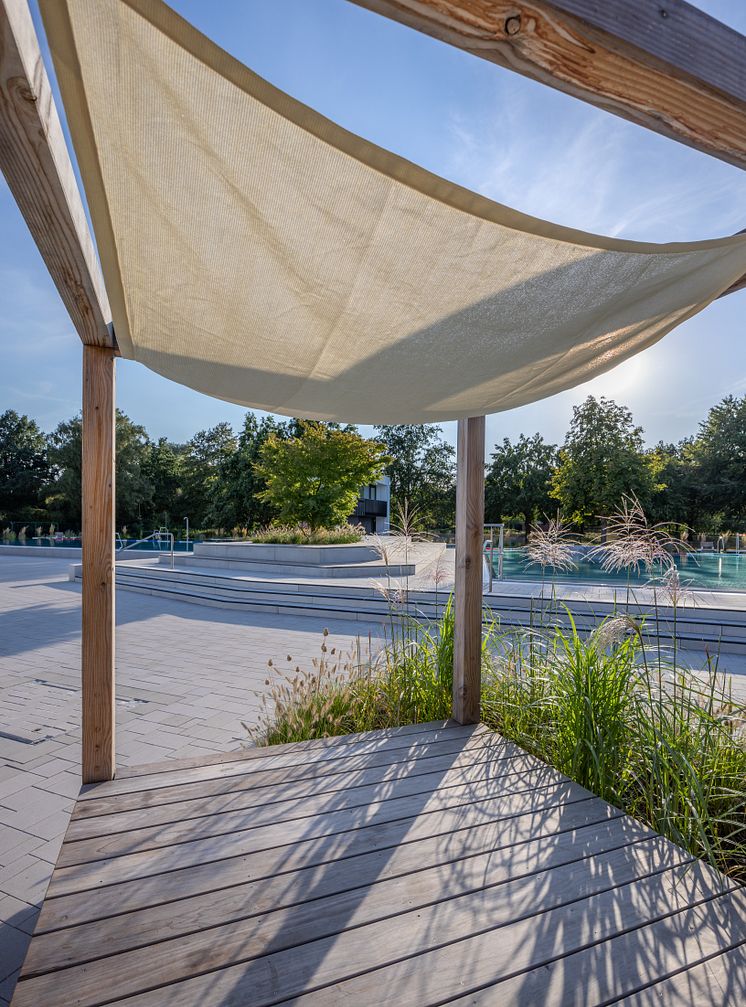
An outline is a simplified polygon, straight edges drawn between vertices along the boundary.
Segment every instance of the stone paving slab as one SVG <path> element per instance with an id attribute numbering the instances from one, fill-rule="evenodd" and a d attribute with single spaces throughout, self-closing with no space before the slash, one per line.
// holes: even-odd
<path id="1" fill-rule="evenodd" d="M 0 555 L 0 1007 L 7 1007 L 80 785 L 80 586 L 69 582 L 67 559 Z M 247 739 L 241 723 L 255 720 L 272 657 L 281 668 L 287 653 L 306 665 L 319 651 L 325 625 L 338 645 L 347 648 L 353 636 L 348 622 L 209 610 L 181 602 L 122 592 L 117 596 L 117 754 L 119 766 L 207 755 L 239 748 Z M 373 623 L 361 633 L 381 634 L 381 626 Z"/>

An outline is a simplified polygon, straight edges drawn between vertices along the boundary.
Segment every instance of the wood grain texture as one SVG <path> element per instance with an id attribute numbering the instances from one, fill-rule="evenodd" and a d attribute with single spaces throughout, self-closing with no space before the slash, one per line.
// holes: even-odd
<path id="1" fill-rule="evenodd" d="M 0 167 L 80 337 L 84 344 L 115 348 L 109 304 L 90 232 L 26 0 L 0 0 Z"/>
<path id="2" fill-rule="evenodd" d="M 269 851 L 257 851 L 225 861 L 208 863 L 151 878 L 134 877 L 116 887 L 114 900 L 111 888 L 60 895 L 49 893 L 36 926 L 36 934 L 50 933 L 77 926 L 164 907 L 164 912 L 178 912 L 176 905 L 212 894 L 218 901 L 249 879 L 254 889 L 253 905 L 286 905 L 285 895 L 293 901 L 295 872 L 302 872 L 301 877 L 314 879 L 314 890 L 323 890 L 329 863 L 334 860 L 336 878 L 344 863 L 364 864 L 370 856 L 378 864 L 381 877 L 395 876 L 398 864 L 414 860 L 423 865 L 465 857 L 484 849 L 497 849 L 536 840 L 611 820 L 621 813 L 596 797 L 557 806 L 540 800 L 508 819 L 497 817 L 484 821 L 474 820 L 465 828 L 461 809 L 404 823 L 412 826 L 403 841 L 401 821 L 363 826 L 346 838 L 343 854 L 325 839 L 307 839 Z M 273 890 L 283 895 L 273 902 Z"/>
<path id="3" fill-rule="evenodd" d="M 439 739 L 449 731 L 457 748 L 423 760 L 422 744 L 388 749 L 397 766 L 414 768 L 391 779 L 380 767 L 347 790 L 334 773 L 309 778 L 333 791 L 316 790 L 304 809 L 282 784 L 259 786 L 262 772 L 237 776 L 257 819 L 229 823 L 221 807 L 202 806 L 203 816 L 174 829 L 173 821 L 139 820 L 140 835 L 131 830 L 132 811 L 110 810 L 106 840 L 67 838 L 49 890 L 16 991 L 14 1007 L 125 1004 L 129 1007 L 258 1007 L 287 1002 L 328 1007 L 352 1003 L 428 1007 L 444 1002 L 589 1007 L 654 989 L 654 1002 L 673 1003 L 689 990 L 718 989 L 724 1007 L 740 1007 L 741 947 L 746 939 L 746 899 L 736 886 L 671 843 L 519 750 L 506 759 L 506 743 L 496 734 L 492 745 L 480 744 L 486 729 L 448 726 L 431 731 Z M 326 761 L 331 753 L 348 764 L 347 748 L 385 749 L 406 737 L 380 734 L 336 746 L 298 747 L 302 759 Z M 162 786 L 107 796 L 108 801 L 151 800 L 179 770 L 165 770 Z M 248 762 L 272 764 L 272 752 Z M 292 756 L 292 746 L 282 746 L 277 758 Z M 198 777 L 178 789 L 205 785 Z M 717 967 L 703 971 L 702 963 L 716 959 Z M 75 817 L 86 828 L 96 823 Z"/>
<path id="4" fill-rule="evenodd" d="M 746 38 L 682 0 L 614 0 L 614 4 L 590 0 L 352 0 L 359 5 L 543 83 L 738 166 L 746 166 Z"/>
<path id="5" fill-rule="evenodd" d="M 115 361 L 113 349 L 83 345 L 82 477 L 82 557 L 83 573 L 82 596 L 82 774 L 84 783 L 113 779 L 115 771 L 115 589 L 114 585 L 115 481 Z"/>
<path id="6" fill-rule="evenodd" d="M 482 552 L 484 528 L 484 479 L 485 417 L 458 420 L 455 578 L 454 601 L 455 622 L 454 637 L 453 718 L 458 724 L 478 723 L 480 717 L 483 565 Z"/>
<path id="7" fill-rule="evenodd" d="M 457 875 L 470 870 L 475 859 L 491 871 L 502 868 L 505 877 L 517 878 L 564 863 L 575 862 L 602 850 L 621 848 L 649 837 L 643 828 L 617 812 L 614 818 L 597 802 L 584 802 L 569 806 L 563 833 L 556 833 L 558 819 L 547 816 L 531 839 L 517 849 L 496 830 L 478 826 L 452 835 L 446 840 L 440 836 L 401 846 L 392 851 L 374 851 L 341 861 L 334 870 L 324 874 L 312 866 L 260 881 L 250 881 L 200 895 L 43 933 L 38 930 L 25 964 L 25 974 L 32 975 L 87 962 L 122 951 L 150 945 L 166 932 L 173 938 L 280 909 L 303 905 L 311 890 L 315 900 L 385 882 L 385 889 L 411 893 L 410 882 L 417 883 L 416 875 L 441 867 L 441 878 L 458 885 Z"/>
<path id="8" fill-rule="evenodd" d="M 363 806 L 383 792 L 389 797 L 426 791 L 436 779 L 441 787 L 492 778 L 498 771 L 502 779 L 519 773 L 523 779 L 532 774 L 532 763 L 526 755 L 515 755 L 509 767 L 503 766 L 503 760 L 486 752 L 480 757 L 468 751 L 462 759 L 421 760 L 407 771 L 396 765 L 360 774 L 341 774 L 336 777 L 325 776 L 282 786 L 279 800 L 276 787 L 243 788 L 219 795 L 145 807 L 101 816 L 77 818 L 70 823 L 66 837 L 67 843 L 146 828 L 161 828 L 167 824 L 182 825 L 187 821 L 207 819 L 244 810 L 253 825 L 295 817 L 309 817 L 321 809 L 333 810 L 343 806 Z M 543 777 L 552 771 L 544 768 Z"/>

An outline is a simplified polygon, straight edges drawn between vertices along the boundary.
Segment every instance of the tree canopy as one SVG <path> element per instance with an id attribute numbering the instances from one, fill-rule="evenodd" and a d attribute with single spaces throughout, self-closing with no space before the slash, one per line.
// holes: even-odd
<path id="1" fill-rule="evenodd" d="M 557 459 L 557 447 L 548 443 L 537 433 L 531 437 L 521 434 L 515 445 L 506 437 L 501 445 L 495 445 L 485 480 L 485 510 L 486 520 L 491 523 L 500 522 L 503 516 L 516 516 L 522 519 L 526 528 L 533 521 L 549 514 L 557 506 L 550 494 L 552 477 Z"/>
<path id="2" fill-rule="evenodd" d="M 574 523 L 581 526 L 613 513 L 624 496 L 635 496 L 644 507 L 649 504 L 655 487 L 652 470 L 644 451 L 643 430 L 634 424 L 630 410 L 608 399 L 589 396 L 581 405 L 574 407 L 569 430 L 559 456 L 559 462 L 552 478 L 551 495 L 558 501 L 565 516 Z"/>
<path id="3" fill-rule="evenodd" d="M 746 396 L 739 399 L 731 395 L 710 410 L 707 418 L 700 426 L 700 430 L 694 450 L 704 502 L 708 510 L 719 514 L 726 527 L 743 527 L 746 522 Z"/>
<path id="4" fill-rule="evenodd" d="M 420 424 L 400 425 L 376 426 L 376 435 L 384 446 L 389 457 L 385 470 L 391 482 L 392 513 L 406 506 L 421 527 L 450 527 L 455 520 L 455 449 L 442 439 L 442 429 L 438 426 Z"/>
<path id="5" fill-rule="evenodd" d="M 495 444 L 486 473 L 486 520 L 517 518 L 530 523 L 560 508 L 566 518 L 587 526 L 616 510 L 623 494 L 636 494 L 653 521 L 672 523 L 714 536 L 725 531 L 746 531 L 746 397 L 728 396 L 711 408 L 695 434 L 675 443 L 659 443 L 648 450 L 629 410 L 609 400 L 590 398 L 574 409 L 570 428 L 559 453 L 537 434 Z M 117 411 L 117 525 L 141 536 L 164 524 L 177 529 L 188 516 L 192 530 L 253 531 L 279 517 L 278 505 L 268 490 L 264 444 L 306 439 L 309 428 L 334 445 L 337 434 L 350 435 L 353 460 L 358 454 L 357 433 L 351 428 L 247 414 L 238 433 L 224 423 L 199 432 L 185 443 L 150 438 L 143 427 Z M 9 409 L 0 414 L 0 523 L 32 526 L 53 523 L 62 530 L 80 531 L 81 416 L 64 421 L 46 435 L 33 419 Z M 398 504 L 407 502 L 420 527 L 430 530 L 453 527 L 455 516 L 455 452 L 438 426 L 396 425 L 377 427 L 378 457 L 391 479 L 394 521 Z M 353 510 L 357 493 L 370 477 L 366 470 L 347 496 Z M 326 464 L 328 457 L 319 452 L 314 463 Z"/>
<path id="6" fill-rule="evenodd" d="M 312 532 L 319 528 L 332 528 L 345 522 L 354 509 L 361 487 L 375 481 L 383 470 L 385 455 L 382 445 L 361 437 L 354 428 L 339 429 L 321 422 L 301 422 L 298 436 L 283 438 L 273 431 L 267 436 L 259 451 L 259 458 L 254 467 L 255 474 L 265 482 L 266 488 L 259 493 L 259 498 L 271 504 L 281 522 L 306 524 Z"/>
<path id="7" fill-rule="evenodd" d="M 47 439 L 35 421 L 12 410 L 6 410 L 0 417 L 0 514 L 11 520 L 23 521 L 35 519 L 43 505 L 43 492 L 49 479 L 49 467 L 47 453 Z"/>

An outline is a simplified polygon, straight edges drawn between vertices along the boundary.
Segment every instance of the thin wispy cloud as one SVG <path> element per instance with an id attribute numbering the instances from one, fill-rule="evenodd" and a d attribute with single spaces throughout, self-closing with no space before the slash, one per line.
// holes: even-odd
<path id="1" fill-rule="evenodd" d="M 708 157 L 681 148 L 621 120 L 543 89 L 539 92 L 519 78 L 503 77 L 479 111 L 466 115 L 463 109 L 454 109 L 446 126 L 452 149 L 446 166 L 449 177 L 511 207 L 568 226 L 634 240 L 675 241 L 721 236 L 743 228 L 746 199 L 746 176 L 739 170 Z M 674 171 L 673 165 L 686 160 L 686 170 Z"/>

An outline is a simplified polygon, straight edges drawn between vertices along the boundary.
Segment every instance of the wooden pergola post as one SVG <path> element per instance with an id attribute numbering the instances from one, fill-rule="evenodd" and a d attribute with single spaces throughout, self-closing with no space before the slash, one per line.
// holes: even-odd
<path id="1" fill-rule="evenodd" d="M 482 552 L 484 525 L 484 478 L 485 416 L 458 420 L 457 459 L 455 609 L 453 688 L 453 719 L 462 724 L 477 723 L 480 718 L 483 566 Z"/>
<path id="2" fill-rule="evenodd" d="M 114 546 L 115 524 L 115 353 L 109 348 L 83 345 L 82 469 L 82 771 L 83 783 L 111 780 L 115 773 L 115 561 Z"/>
<path id="3" fill-rule="evenodd" d="M 30 13 L 26 0 L 0 0 L 0 166 L 83 344 L 83 600 L 82 651 L 82 775 L 84 783 L 112 779 L 115 770 L 114 749 L 114 360 L 117 350 L 106 291 Z"/>

